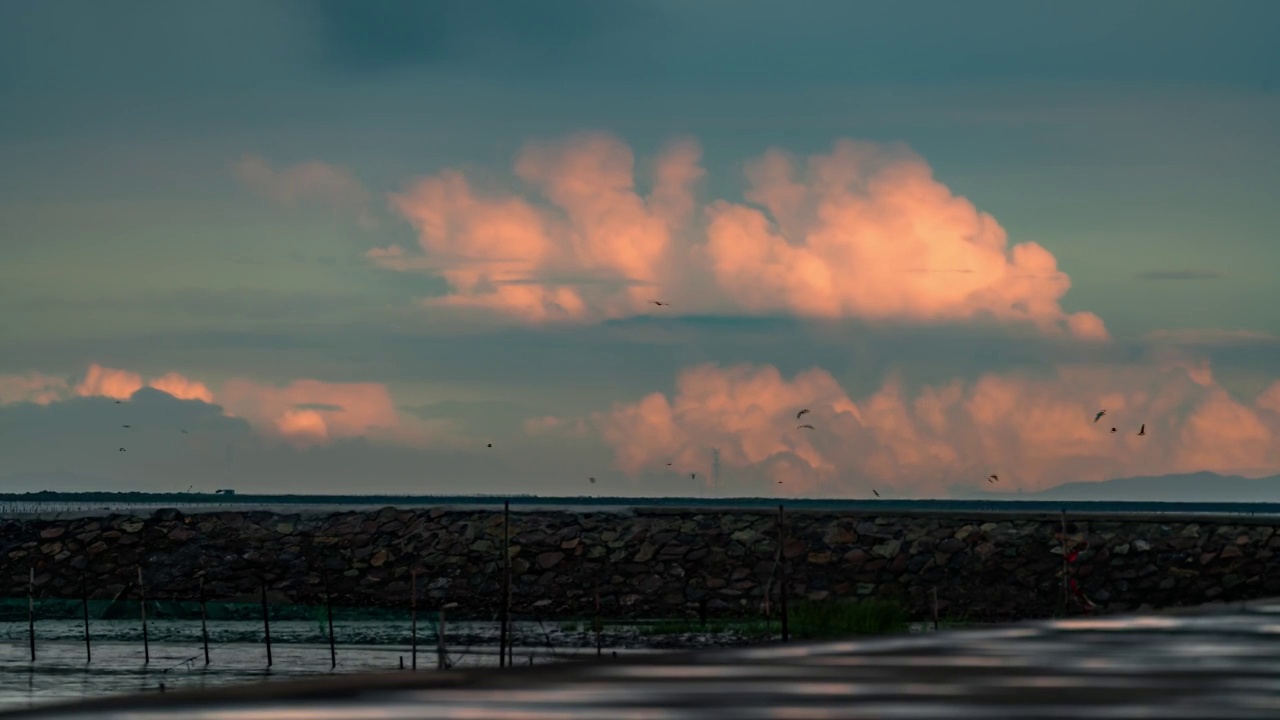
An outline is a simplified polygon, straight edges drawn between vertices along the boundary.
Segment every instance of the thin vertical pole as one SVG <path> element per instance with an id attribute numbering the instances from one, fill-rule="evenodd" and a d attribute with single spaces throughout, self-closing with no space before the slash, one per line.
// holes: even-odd
<path id="1" fill-rule="evenodd" d="M 138 564 L 137 572 L 139 591 L 140 612 L 142 627 L 142 633 L 144 648 L 144 664 L 149 664 L 149 644 L 148 629 L 146 611 L 146 595 L 142 568 Z"/>
<path id="2" fill-rule="evenodd" d="M 81 581 L 82 604 L 86 655 L 86 663 L 91 663 L 91 648 L 87 584 L 82 574 Z"/>
<path id="3" fill-rule="evenodd" d="M 445 637 L 446 619 L 445 609 L 441 608 L 439 612 L 437 631 L 437 649 L 438 669 L 442 670 L 446 669 Z"/>
<path id="4" fill-rule="evenodd" d="M 595 615 L 594 626 L 597 654 L 598 657 L 602 656 L 602 620 L 601 616 L 599 590 L 595 590 Z"/>
<path id="5" fill-rule="evenodd" d="M 1069 595 L 1068 562 L 1067 555 L 1068 551 L 1067 538 L 1067 527 L 1066 512 L 1064 508 L 1061 512 L 1062 550 L 1062 603 L 1061 614 L 1064 618 L 1068 614 L 1069 600 Z"/>
<path id="6" fill-rule="evenodd" d="M 415 567 L 411 572 L 411 668 L 416 671 L 417 667 L 417 634 L 416 579 L 417 571 Z"/>
<path id="7" fill-rule="evenodd" d="M 273 664 L 269 621 L 269 617 L 265 577 L 261 581 L 261 599 L 264 628 L 264 633 L 267 658 L 267 666 L 271 667 Z"/>
<path id="8" fill-rule="evenodd" d="M 202 576 L 199 581 L 199 599 L 201 623 L 201 630 L 204 656 L 206 665 L 210 664 L 209 643 L 209 639 L 207 623 L 207 616 L 206 597 L 204 587 L 204 579 Z"/>
<path id="9" fill-rule="evenodd" d="M 36 660 L 36 646 L 34 614 L 34 568 L 29 568 L 28 605 L 29 633 L 30 655 L 33 664 Z"/>
<path id="10" fill-rule="evenodd" d="M 326 567 L 324 574 L 325 580 L 326 612 L 327 616 L 329 643 L 331 655 L 331 669 L 336 669 L 336 647 L 334 631 L 332 605 L 330 586 Z"/>
<path id="11" fill-rule="evenodd" d="M 781 577 L 780 582 L 780 598 L 781 632 L 783 642 L 789 641 L 788 600 L 788 589 L 787 567 L 785 553 L 785 521 L 784 506 L 780 504 L 778 510 L 778 517 L 779 567 Z"/>
<path id="12" fill-rule="evenodd" d="M 501 607 L 500 615 L 499 668 L 506 667 L 508 641 L 509 610 L 510 590 L 509 540 L 509 500 L 505 500 L 504 504 L 503 527 L 504 540 L 502 545 L 503 573 Z"/>
<path id="13" fill-rule="evenodd" d="M 935 586 L 931 588 L 932 597 L 933 625 L 935 631 L 939 630 L 939 611 L 938 602 L 937 587 Z"/>

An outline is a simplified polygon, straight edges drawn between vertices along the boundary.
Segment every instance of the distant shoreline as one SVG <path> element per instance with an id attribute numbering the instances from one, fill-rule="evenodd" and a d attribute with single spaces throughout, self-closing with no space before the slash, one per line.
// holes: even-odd
<path id="1" fill-rule="evenodd" d="M 227 511 L 284 514 L 331 514 L 337 512 L 364 512 L 377 508 L 445 508 L 456 511 L 493 510 L 508 501 L 513 512 L 608 512 L 613 513 L 683 511 L 700 509 L 757 511 L 784 506 L 787 512 L 843 512 L 856 514 L 1009 516 L 1086 515 L 1117 519 L 1185 516 L 1197 518 L 1218 517 L 1242 519 L 1280 516 L 1280 503 L 1209 502 L 998 500 L 817 499 L 805 498 L 606 497 L 459 495 L 223 495 L 188 493 L 46 493 L 0 494 L 0 515 L 7 517 L 66 517 L 174 509 L 190 514 Z"/>

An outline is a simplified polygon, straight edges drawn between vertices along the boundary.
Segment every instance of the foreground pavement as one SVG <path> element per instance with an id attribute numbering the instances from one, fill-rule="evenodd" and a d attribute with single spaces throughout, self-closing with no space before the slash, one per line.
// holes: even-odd
<path id="1" fill-rule="evenodd" d="M 637 660 L 607 660 L 518 669 L 332 676 L 323 679 L 93 700 L 62 706 L 0 714 L 0 718 L 135 720 L 241 720 L 276 718 L 295 720 L 523 719 L 596 720 L 715 718 L 902 718 L 940 720 L 949 718 L 1092 719 L 1129 718 L 1280 718 L 1280 600 L 1191 612 L 1030 623 L 1003 627 L 842 642 L 806 643 L 664 655 Z"/>

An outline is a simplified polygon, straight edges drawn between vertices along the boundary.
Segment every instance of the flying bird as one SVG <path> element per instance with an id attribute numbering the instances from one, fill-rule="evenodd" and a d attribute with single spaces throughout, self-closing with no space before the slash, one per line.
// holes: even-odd
<path id="1" fill-rule="evenodd" d="M 117 400 L 116 399 L 115 404 L 120 404 L 123 402 L 119 400 Z"/>
<path id="2" fill-rule="evenodd" d="M 796 419 L 800 418 L 807 413 L 811 411 L 807 408 L 804 409 L 800 410 L 796 415 Z"/>
<path id="3" fill-rule="evenodd" d="M 1106 413 L 1105 408 L 1104 410 L 1100 410 L 1095 416 L 1094 423 L 1098 422 Z"/>
<path id="4" fill-rule="evenodd" d="M 189 434 L 187 430 L 185 429 L 180 429 L 180 432 L 183 434 Z"/>
<path id="5" fill-rule="evenodd" d="M 691 479 L 696 479 L 696 473 L 691 473 Z"/>
<path id="6" fill-rule="evenodd" d="M 988 483 L 989 482 L 990 482 L 994 483 L 999 481 L 998 475 L 994 474 L 987 476 Z"/>
<path id="7" fill-rule="evenodd" d="M 1145 436 L 1145 424 L 1141 424 L 1140 430 L 1138 434 L 1140 436 Z"/>
<path id="8" fill-rule="evenodd" d="M 122 452 L 126 451 L 126 449 L 122 447 L 118 449 L 118 452 Z"/>
<path id="9" fill-rule="evenodd" d="M 489 443 L 488 442 L 487 447 L 491 448 L 493 447 L 492 443 Z"/>
<path id="10" fill-rule="evenodd" d="M 1117 432 L 1117 428 L 1113 427 L 1112 427 L 1110 431 L 1111 433 L 1115 433 Z"/>
<path id="11" fill-rule="evenodd" d="M 131 425 L 127 424 L 122 425 L 123 428 L 131 428 Z"/>
<path id="12" fill-rule="evenodd" d="M 673 465 L 673 463 L 672 462 L 668 462 L 666 465 L 669 467 Z"/>
<path id="13" fill-rule="evenodd" d="M 668 306 L 671 304 L 670 303 L 654 300 L 650 302 L 656 306 Z"/>
<path id="14" fill-rule="evenodd" d="M 810 424 L 804 424 L 797 426 L 796 430 L 797 429 L 810 429 L 812 430 L 816 428 Z"/>
<path id="15" fill-rule="evenodd" d="M 874 487 L 872 490 L 875 497 L 879 498 L 881 496 L 880 495 L 876 489 L 875 491 Z"/>
<path id="16" fill-rule="evenodd" d="M 592 477 L 590 477 L 589 480 L 590 483 L 595 484 L 596 482 L 596 478 Z"/>

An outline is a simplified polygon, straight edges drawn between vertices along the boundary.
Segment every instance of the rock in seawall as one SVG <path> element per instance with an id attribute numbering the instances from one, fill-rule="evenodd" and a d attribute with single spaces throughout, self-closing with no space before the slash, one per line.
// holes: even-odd
<path id="1" fill-rule="evenodd" d="M 501 510 L 385 509 L 314 516 L 230 512 L 44 520 L 0 520 L 0 586 L 8 597 L 25 597 L 34 570 L 36 596 L 77 598 L 82 582 L 95 597 L 132 592 L 142 566 L 149 594 L 174 600 L 198 598 L 202 581 L 207 599 L 260 598 L 264 583 L 272 603 L 320 603 L 328 592 L 336 605 L 407 607 L 412 586 L 426 605 L 456 603 L 455 614 L 491 617 L 509 571 L 513 612 L 537 607 L 539 617 L 578 617 L 595 612 L 596 596 L 608 617 L 684 617 L 692 602 L 698 612 L 751 617 L 761 613 L 766 596 L 775 604 L 783 575 L 793 602 L 829 603 L 866 597 L 892 598 L 916 618 L 930 618 L 934 593 L 941 605 L 979 621 L 1051 616 L 1058 609 L 1064 562 L 1096 613 L 1149 603 L 1156 607 L 1201 602 L 1208 598 L 1242 600 L 1280 593 L 1280 583 L 1264 573 L 1280 542 L 1269 520 L 1121 522 L 1105 518 L 1075 517 L 1076 532 L 1063 543 L 1060 518 L 939 516 L 789 511 L 780 553 L 776 512 L 642 509 L 626 514 L 546 512 L 513 512 L 505 559 Z M 1085 551 L 1064 554 L 1076 542 Z"/>

